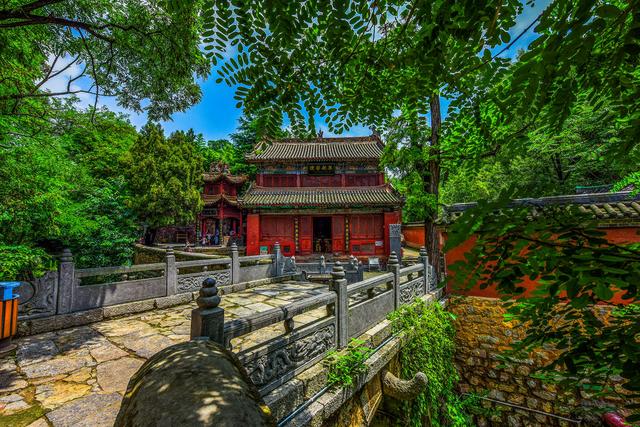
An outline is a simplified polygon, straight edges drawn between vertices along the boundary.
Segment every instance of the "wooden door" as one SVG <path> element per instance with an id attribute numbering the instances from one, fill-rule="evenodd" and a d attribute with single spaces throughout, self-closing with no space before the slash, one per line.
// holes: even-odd
<path id="1" fill-rule="evenodd" d="M 312 253 L 312 218 L 309 216 L 299 216 L 299 242 L 300 252 L 304 254 Z"/>
<path id="2" fill-rule="evenodd" d="M 333 252 L 337 252 L 344 253 L 345 248 L 344 217 L 343 215 L 337 215 L 332 217 L 332 240 Z"/>

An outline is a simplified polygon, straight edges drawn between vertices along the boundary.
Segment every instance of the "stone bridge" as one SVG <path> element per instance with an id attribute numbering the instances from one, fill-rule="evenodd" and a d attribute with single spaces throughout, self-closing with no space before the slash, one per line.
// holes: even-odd
<path id="1" fill-rule="evenodd" d="M 435 298 L 436 292 L 432 271 L 423 252 L 418 263 L 404 267 L 391 260 L 388 271 L 348 285 L 340 265 L 335 265 L 330 285 L 287 280 L 224 293 L 220 306 L 225 314 L 215 317 L 223 334 L 213 337 L 233 349 L 280 425 L 319 425 L 337 419 L 354 424 L 362 424 L 371 419 L 382 400 L 381 369 L 385 367 L 397 373 L 394 361 L 400 345 L 399 338 L 393 336 L 386 315 L 397 307 L 418 297 Z M 17 352 L 0 358 L 0 425 L 61 426 L 112 426 L 129 379 L 150 356 L 171 345 L 189 340 L 195 303 L 187 304 L 113 319 L 76 327 L 34 335 L 16 340 Z M 349 389 L 331 389 L 326 386 L 326 369 L 321 362 L 328 351 L 344 347 L 353 337 L 360 337 L 376 350 L 367 362 L 369 370 L 356 386 Z M 208 321 L 206 315 L 193 320 Z"/>

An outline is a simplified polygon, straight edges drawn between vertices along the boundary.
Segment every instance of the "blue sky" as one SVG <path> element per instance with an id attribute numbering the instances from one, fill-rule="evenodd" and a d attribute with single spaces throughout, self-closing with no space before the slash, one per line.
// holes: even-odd
<path id="1" fill-rule="evenodd" d="M 202 133 L 206 140 L 226 138 L 236 129 L 242 111 L 235 106 L 237 101 L 233 99 L 234 89 L 223 83 L 215 84 L 216 76 L 214 71 L 208 79 L 199 81 L 203 95 L 200 103 L 181 113 L 176 113 L 172 116 L 172 120 L 161 123 L 167 133 L 177 130 L 185 130 L 192 128 L 198 133 Z M 510 31 L 512 38 L 516 36 L 533 21 L 548 4 L 551 0 L 537 0 L 533 6 L 525 6 L 523 13 L 516 19 L 516 24 Z M 99 103 L 112 110 L 127 113 L 132 123 L 139 128 L 146 123 L 146 115 L 133 113 L 116 105 L 113 99 L 102 98 Z M 524 49 L 535 39 L 536 35 L 532 28 L 508 50 L 503 55 L 511 58 L 520 49 Z M 76 75 L 73 68 L 56 80 L 47 84 L 46 88 L 53 90 L 59 85 L 66 85 L 67 75 Z M 358 125 L 351 128 L 346 135 L 367 135 L 371 133 L 368 126 Z M 317 122 L 317 128 L 324 131 L 325 136 L 331 135 L 321 118 Z M 82 103 L 93 104 L 93 99 L 80 98 Z M 443 105 L 443 112 L 449 103 L 444 100 Z M 503 46 L 493 49 L 497 53 Z"/>

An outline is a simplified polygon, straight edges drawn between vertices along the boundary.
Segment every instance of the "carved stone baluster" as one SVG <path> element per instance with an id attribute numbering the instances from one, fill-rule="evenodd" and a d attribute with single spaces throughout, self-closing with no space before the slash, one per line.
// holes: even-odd
<path id="1" fill-rule="evenodd" d="M 348 341 L 348 306 L 347 283 L 342 265 L 340 261 L 336 261 L 333 267 L 332 276 L 332 290 L 337 293 L 335 313 L 338 329 L 337 333 L 338 337 L 337 343 L 339 348 L 346 346 Z"/>
<path id="2" fill-rule="evenodd" d="M 394 305 L 394 310 L 397 310 L 401 304 L 400 299 L 400 265 L 396 253 L 392 251 L 389 258 L 388 263 L 388 271 L 392 272 L 394 276 L 393 281 Z"/>

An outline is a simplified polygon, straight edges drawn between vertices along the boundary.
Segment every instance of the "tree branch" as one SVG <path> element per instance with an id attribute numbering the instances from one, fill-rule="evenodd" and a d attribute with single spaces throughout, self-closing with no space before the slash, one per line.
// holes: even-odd
<path id="1" fill-rule="evenodd" d="M 9 13 L 2 16 L 0 14 L 0 20 L 19 20 L 15 22 L 0 24 L 0 28 L 13 28 L 25 26 L 50 24 L 75 28 L 79 30 L 83 29 L 95 37 L 108 42 L 112 43 L 116 40 L 101 33 L 97 30 L 108 28 L 108 25 L 97 27 L 87 23 L 69 19 L 50 16 L 42 16 L 29 13 L 28 14 L 16 13 Z"/>
<path id="2" fill-rule="evenodd" d="M 0 11 L 0 20 L 5 19 L 9 19 L 4 17 L 4 16 L 17 13 L 26 13 L 31 12 L 37 9 L 47 6 L 62 2 L 63 0 L 39 0 L 31 3 L 13 8 L 14 9 Z"/>

